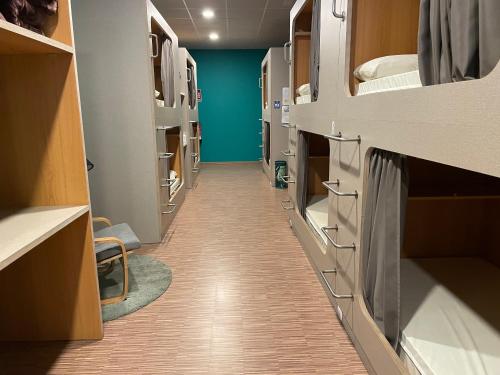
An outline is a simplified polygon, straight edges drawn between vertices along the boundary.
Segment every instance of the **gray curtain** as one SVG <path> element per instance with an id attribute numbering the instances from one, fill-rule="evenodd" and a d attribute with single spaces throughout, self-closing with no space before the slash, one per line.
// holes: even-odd
<path id="1" fill-rule="evenodd" d="M 304 218 L 306 214 L 307 203 L 308 189 L 308 168 L 309 146 L 309 138 L 307 134 L 299 130 L 297 137 L 297 171 L 296 182 L 297 206 L 300 213 Z"/>
<path id="2" fill-rule="evenodd" d="M 399 268 L 401 247 L 403 243 L 404 225 L 408 192 L 408 172 L 407 161 L 404 156 L 381 150 L 375 150 L 371 157 L 370 161 L 363 232 L 362 252 L 361 256 L 363 275 L 363 293 L 368 310 L 376 323 L 392 345 L 396 348 L 399 337 L 399 288 L 400 279 Z"/>
<path id="3" fill-rule="evenodd" d="M 163 43 L 162 47 L 161 64 L 161 76 L 164 100 L 167 107 L 173 107 L 175 102 L 174 83 L 174 63 L 172 41 L 167 38 Z"/>
<path id="4" fill-rule="evenodd" d="M 192 67 L 188 67 L 189 71 L 191 72 L 190 75 L 191 79 L 188 83 L 189 99 L 189 104 L 190 108 L 194 109 L 196 105 L 197 96 L 196 89 L 196 85 L 194 68 Z"/>
<path id="5" fill-rule="evenodd" d="M 500 0 L 421 0 L 420 11 L 419 40 L 419 65 L 421 80 L 424 85 L 430 85 L 482 78 L 491 72 L 500 59 Z"/>
<path id="6" fill-rule="evenodd" d="M 311 100 L 313 102 L 317 101 L 319 93 L 319 79 L 320 57 L 320 38 L 321 16 L 321 0 L 314 0 L 313 5 L 311 32 L 310 66 L 310 78 Z"/>

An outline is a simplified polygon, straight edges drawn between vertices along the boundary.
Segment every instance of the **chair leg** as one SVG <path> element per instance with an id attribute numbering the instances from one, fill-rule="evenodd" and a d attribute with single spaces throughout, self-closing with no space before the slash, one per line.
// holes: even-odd
<path id="1" fill-rule="evenodd" d="M 125 245 L 121 239 L 114 237 L 103 237 L 101 238 L 96 238 L 94 243 L 109 243 L 118 244 L 120 248 L 121 252 L 121 260 L 123 268 L 123 290 L 121 295 L 102 300 L 101 299 L 101 304 L 105 305 L 110 304 L 118 303 L 123 301 L 127 297 L 128 291 L 128 257 Z"/>
<path id="2" fill-rule="evenodd" d="M 101 304 L 103 305 L 114 304 L 119 303 L 123 301 L 127 298 L 128 290 L 128 257 L 126 256 L 121 258 L 120 259 L 120 263 L 122 264 L 123 270 L 123 287 L 122 294 L 118 296 L 105 299 L 101 300 Z"/>

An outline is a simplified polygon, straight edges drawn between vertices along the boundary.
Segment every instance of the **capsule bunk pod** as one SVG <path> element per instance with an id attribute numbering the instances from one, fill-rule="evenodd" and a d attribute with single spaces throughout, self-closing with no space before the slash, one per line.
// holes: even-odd
<path id="1" fill-rule="evenodd" d="M 326 135 L 330 142 L 330 178 L 325 183 L 330 195 L 328 238 L 328 251 L 334 259 L 334 266 L 314 264 L 343 324 L 370 372 L 378 374 L 495 374 L 499 367 L 500 327 L 497 316 L 499 308 L 494 288 L 498 283 L 498 249 L 494 242 L 493 228 L 498 226 L 497 208 L 500 197 L 498 147 L 500 128 L 496 89 L 500 80 L 500 70 L 498 66 L 500 29 L 497 22 L 500 6 L 497 2 L 485 1 L 465 9 L 459 4 L 440 13 L 426 1 L 353 0 L 333 2 L 331 11 L 340 27 L 340 46 L 336 58 L 339 62 L 337 91 L 334 96 L 340 110 L 331 116 L 332 129 Z M 303 223 L 296 218 L 293 186 L 288 207 L 296 234 L 304 244 Z M 291 110 L 291 122 L 303 126 L 296 111 Z M 445 41 L 431 38 L 448 38 L 454 54 L 444 48 Z M 461 32 L 456 32 L 450 24 L 468 24 Z"/>
<path id="2" fill-rule="evenodd" d="M 283 94 L 288 86 L 288 67 L 283 58 L 283 48 L 270 48 L 263 60 L 261 66 L 261 77 L 259 80 L 259 85 L 262 90 L 262 161 L 263 169 L 269 179 L 272 186 L 276 186 L 276 161 L 285 161 L 289 154 L 286 150 L 288 146 L 288 129 L 283 126 L 289 126 L 282 123 L 282 105 L 288 105 L 288 98 L 283 98 Z M 274 103 L 279 103 L 279 106 L 275 106 Z"/>
<path id="3" fill-rule="evenodd" d="M 199 119 L 197 95 L 197 69 L 196 62 L 185 48 L 180 48 L 179 53 L 181 85 L 181 105 L 184 137 L 183 144 L 185 166 L 184 171 L 185 175 L 186 187 L 189 189 L 193 188 L 200 170 L 200 162 L 201 156 L 200 149 L 201 135 Z"/>
<path id="4" fill-rule="evenodd" d="M 290 12 L 290 41 L 285 44 L 285 60 L 290 64 L 290 113 L 294 120 L 296 126 L 303 127 L 318 134 L 329 134 L 331 130 L 331 122 L 338 109 L 338 102 L 336 96 L 338 81 L 338 63 L 339 37 L 341 29 L 341 25 L 332 13 L 332 0 L 297 0 Z"/>
<path id="5" fill-rule="evenodd" d="M 73 16 L 77 54 L 80 58 L 79 77 L 82 84 L 82 108 L 88 158 L 95 164 L 95 169 L 89 174 L 92 205 L 94 214 L 110 217 L 113 222 L 128 222 L 143 243 L 155 243 L 161 241 L 174 217 L 176 210 L 183 202 L 185 192 L 182 169 L 177 166 L 183 164 L 181 126 L 182 122 L 179 73 L 178 38 L 149 0 L 128 0 L 117 2 L 105 2 L 94 0 L 77 0 L 74 4 Z"/>
<path id="6" fill-rule="evenodd" d="M 343 15 L 341 39 L 339 81 L 343 82 L 337 95 L 342 109 L 338 114 L 331 138 L 334 171 L 330 182 L 331 188 L 341 194 L 359 192 L 354 206 L 345 203 L 349 197 L 342 197 L 343 206 L 334 206 L 339 223 L 346 217 L 345 231 L 348 238 L 338 242 L 343 245 L 353 242 L 359 251 L 344 250 L 337 255 L 337 280 L 331 286 L 336 301 L 343 310 L 343 321 L 368 368 L 379 374 L 417 373 L 421 374 L 476 373 L 489 374 L 499 372 L 499 326 L 493 314 L 498 311 L 498 304 L 491 300 L 492 285 L 498 284 L 498 262 L 490 234 L 498 219 L 488 210 L 496 208 L 500 191 L 497 179 L 500 175 L 500 163 L 491 157 L 498 154 L 499 126 L 497 105 L 492 99 L 500 78 L 498 66 L 500 29 L 496 21 L 500 12 L 499 4 L 487 1 L 470 7 L 459 5 L 440 13 L 425 1 L 357 1 L 337 2 L 336 13 Z M 437 46 L 447 44 L 431 38 L 447 38 L 454 49 L 453 55 Z M 381 259 L 392 264 L 391 270 L 371 262 Z M 386 187 L 376 178 L 391 177 L 395 180 Z M 459 32 L 446 23 L 470 25 Z M 447 314 L 447 320 L 439 320 L 438 310 Z M 346 319 L 345 308 L 352 310 L 352 319 Z M 383 233 L 393 233 L 391 239 L 384 238 Z M 372 222 L 386 223 L 384 229 Z M 394 312 L 397 320 L 386 318 Z M 391 244 L 393 260 L 389 259 Z M 380 217 L 382 211 L 389 215 Z"/>
<path id="7" fill-rule="evenodd" d="M 2 178 L 0 189 L 0 297 L 2 301 L 0 312 L 0 341 L 96 340 L 103 338 L 103 331 L 93 238 L 78 85 L 71 16 L 70 0 L 58 0 L 58 13 L 47 17 L 48 21 L 38 33 L 0 19 L 0 112 L 2 117 L 0 129 L 0 166 Z"/>

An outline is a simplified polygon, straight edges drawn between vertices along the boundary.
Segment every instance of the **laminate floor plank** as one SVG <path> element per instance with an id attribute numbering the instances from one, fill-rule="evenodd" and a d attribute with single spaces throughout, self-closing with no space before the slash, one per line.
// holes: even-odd
<path id="1" fill-rule="evenodd" d="M 156 257 L 169 265 L 173 272 L 173 281 L 166 293 L 153 303 L 135 313 L 105 324 L 105 338 L 98 342 L 50 343 L 7 343 L 0 346 L 0 374 L 232 374 L 367 374 L 365 369 L 347 335 L 343 329 L 299 243 L 289 226 L 287 216 L 279 204 L 287 193 L 271 188 L 258 164 L 236 164 L 232 165 L 204 165 L 196 189 L 189 192 L 163 243 L 145 247 L 140 253 Z"/>

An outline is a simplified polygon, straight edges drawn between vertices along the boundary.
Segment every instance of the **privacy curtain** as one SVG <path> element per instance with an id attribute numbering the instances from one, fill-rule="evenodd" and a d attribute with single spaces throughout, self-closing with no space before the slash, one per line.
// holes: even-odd
<path id="1" fill-rule="evenodd" d="M 173 107 L 175 102 L 174 83 L 174 62 L 172 41 L 169 39 L 167 37 L 162 46 L 161 65 L 161 75 L 163 91 L 165 106 L 169 107 Z"/>
<path id="2" fill-rule="evenodd" d="M 303 132 L 299 130 L 297 137 L 297 168 L 296 185 L 297 203 L 298 209 L 301 215 L 305 217 L 306 213 L 308 190 L 308 168 L 309 146 L 309 137 Z"/>
<path id="3" fill-rule="evenodd" d="M 190 76 L 190 81 L 188 82 L 189 100 L 189 105 L 191 109 L 194 109 L 196 105 L 197 96 L 196 89 L 195 75 L 194 68 L 192 67 L 188 67 L 189 72 Z"/>
<path id="4" fill-rule="evenodd" d="M 419 40 L 419 65 L 421 80 L 424 85 L 429 85 L 454 82 L 481 78 L 489 74 L 497 64 L 500 58 L 500 0 L 421 0 L 420 11 Z"/>
<path id="5" fill-rule="evenodd" d="M 363 274 L 363 292 L 366 305 L 373 319 L 392 345 L 396 348 L 399 339 L 400 285 L 400 272 L 399 268 L 401 247 L 403 243 L 404 226 L 406 206 L 408 194 L 408 172 L 407 161 L 404 156 L 381 150 L 375 150 L 371 157 L 370 161 L 365 213 L 363 229 L 363 244 L 361 257 Z"/>
<path id="6" fill-rule="evenodd" d="M 321 16 L 321 0 L 314 0 L 313 5 L 312 19 L 311 30 L 311 39 L 310 62 L 310 79 L 311 99 L 313 102 L 317 101 L 319 92 L 319 79 L 320 57 L 320 38 Z"/>

